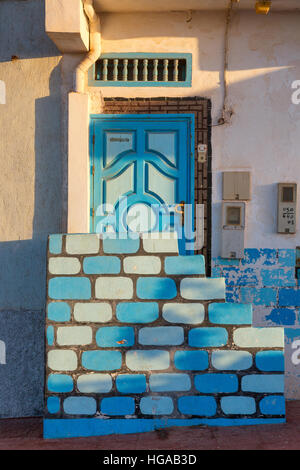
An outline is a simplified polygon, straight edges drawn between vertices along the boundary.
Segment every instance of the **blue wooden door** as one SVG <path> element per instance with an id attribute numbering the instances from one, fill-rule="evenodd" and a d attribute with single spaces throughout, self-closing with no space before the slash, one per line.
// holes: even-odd
<path id="1" fill-rule="evenodd" d="M 182 208 L 181 203 L 193 205 L 194 183 L 193 133 L 193 116 L 183 114 L 169 115 L 92 115 L 91 123 L 91 232 L 120 231 L 126 230 L 139 231 L 159 231 L 176 229 Z M 185 215 L 185 223 L 192 225 L 193 215 L 191 211 Z M 114 216 L 117 223 L 113 224 Z"/>

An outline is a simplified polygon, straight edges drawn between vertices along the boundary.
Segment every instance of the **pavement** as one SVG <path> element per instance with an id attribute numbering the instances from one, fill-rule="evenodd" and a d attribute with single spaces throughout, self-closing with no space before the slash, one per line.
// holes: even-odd
<path id="1" fill-rule="evenodd" d="M 44 440 L 42 436 L 42 418 L 0 419 L 0 450 L 96 450 L 100 451 L 115 450 L 121 451 L 140 450 L 271 450 L 300 450 L 300 401 L 288 401 L 287 406 L 287 422 L 283 424 L 272 424 L 235 427 L 196 427 L 172 428 L 165 431 L 157 431 L 146 433 L 78 438 L 62 439 L 50 439 Z"/>

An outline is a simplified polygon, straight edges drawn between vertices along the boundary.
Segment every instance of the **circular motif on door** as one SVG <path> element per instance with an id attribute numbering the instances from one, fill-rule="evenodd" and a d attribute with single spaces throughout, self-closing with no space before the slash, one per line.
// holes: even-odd
<path id="1" fill-rule="evenodd" d="M 152 231 L 156 224 L 156 215 L 152 208 L 148 205 L 142 203 L 138 203 L 131 206 L 128 211 L 126 217 L 126 223 L 129 230 L 133 232 L 147 232 Z"/>

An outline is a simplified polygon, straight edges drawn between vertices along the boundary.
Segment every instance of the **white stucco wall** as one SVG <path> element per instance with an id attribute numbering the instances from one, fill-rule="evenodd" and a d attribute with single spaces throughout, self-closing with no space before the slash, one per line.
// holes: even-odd
<path id="1" fill-rule="evenodd" d="M 276 233 L 277 182 L 296 182 L 300 171 L 298 152 L 300 145 L 300 106 L 291 103 L 292 82 L 300 78 L 300 14 L 296 12 L 283 13 L 273 12 L 266 16 L 256 15 L 254 11 L 234 11 L 229 36 L 228 102 L 234 111 L 230 124 L 213 127 L 212 137 L 213 159 L 213 256 L 219 256 L 222 190 L 221 175 L 223 170 L 249 170 L 252 174 L 252 199 L 247 205 L 246 247 L 269 247 L 294 248 L 299 241 L 299 235 L 280 235 Z M 102 52 L 191 52 L 193 56 L 193 75 L 192 88 L 158 88 L 144 87 L 136 88 L 102 87 L 102 94 L 107 97 L 200 96 L 212 98 L 213 124 L 217 123 L 222 105 L 223 90 L 221 81 L 222 75 L 225 23 L 225 12 L 202 12 L 190 14 L 182 12 L 163 14 L 102 14 Z M 300 221 L 298 217 L 298 231 Z"/>

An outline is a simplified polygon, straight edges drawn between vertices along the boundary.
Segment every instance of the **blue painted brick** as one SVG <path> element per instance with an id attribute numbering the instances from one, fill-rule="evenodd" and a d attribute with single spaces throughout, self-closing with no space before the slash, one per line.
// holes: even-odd
<path id="1" fill-rule="evenodd" d="M 176 351 L 174 357 L 174 363 L 176 368 L 180 370 L 204 370 L 208 368 L 208 353 L 205 351 Z"/>
<path id="2" fill-rule="evenodd" d="M 139 237 L 133 238 L 121 239 L 115 238 L 117 239 L 106 237 L 103 240 L 103 249 L 104 253 L 113 254 L 126 254 L 135 253 L 138 251 L 140 243 Z"/>
<path id="3" fill-rule="evenodd" d="M 60 399 L 57 397 L 48 397 L 47 402 L 47 408 L 49 412 L 49 413 L 54 414 L 58 413 L 60 409 Z"/>
<path id="4" fill-rule="evenodd" d="M 159 310 L 158 303 L 154 302 L 122 302 L 117 305 L 116 310 L 116 316 L 119 321 L 125 323 L 150 323 L 154 321 L 158 318 L 159 314 Z"/>
<path id="5" fill-rule="evenodd" d="M 296 263 L 296 251 L 293 249 L 279 249 L 278 252 L 278 262 L 281 266 L 285 266 L 294 267 Z"/>
<path id="6" fill-rule="evenodd" d="M 268 351 L 261 351 L 256 354 L 255 359 L 256 365 L 259 370 L 268 372 L 271 371 L 284 371 L 284 355 L 283 351 L 275 351 L 272 350 Z"/>
<path id="7" fill-rule="evenodd" d="M 173 279 L 168 278 L 150 277 L 143 278 L 139 278 L 137 281 L 137 296 L 142 299 L 171 299 L 177 296 L 177 292 L 176 285 Z"/>
<path id="8" fill-rule="evenodd" d="M 217 324 L 234 324 L 238 325 L 243 324 L 252 324 L 252 306 L 249 304 L 242 304 L 220 303 L 211 303 L 208 307 L 209 322 Z"/>
<path id="9" fill-rule="evenodd" d="M 188 336 L 188 342 L 191 347 L 212 347 L 223 346 L 227 344 L 228 338 L 228 334 L 226 328 L 212 327 L 202 327 L 200 328 L 195 328 L 190 330 Z"/>
<path id="10" fill-rule="evenodd" d="M 82 366 L 89 370 L 103 371 L 116 370 L 121 368 L 122 362 L 122 357 L 121 352 L 117 351 L 106 351 L 93 350 L 89 351 L 84 351 L 82 354 Z"/>
<path id="11" fill-rule="evenodd" d="M 65 414 L 78 415 L 94 415 L 96 412 L 96 401 L 93 397 L 75 396 L 70 396 L 72 397 L 67 397 L 64 401 L 63 406 Z"/>
<path id="12" fill-rule="evenodd" d="M 239 302 L 239 295 L 240 289 L 237 287 L 232 287 L 226 286 L 226 302 L 234 303 Z"/>
<path id="13" fill-rule="evenodd" d="M 257 274 L 255 270 L 251 268 L 247 268 L 243 270 L 234 267 L 230 268 L 223 268 L 223 274 L 225 277 L 227 287 L 228 286 L 256 286 L 258 283 L 258 279 Z"/>
<path id="14" fill-rule="evenodd" d="M 124 415 L 132 415 L 135 411 L 135 403 L 134 398 L 130 397 L 108 397 L 102 399 L 101 404 L 101 412 L 104 414 L 113 416 Z"/>
<path id="15" fill-rule="evenodd" d="M 49 293 L 49 297 L 53 299 L 63 299 L 61 300 L 70 299 L 87 299 L 91 298 L 91 284 L 89 279 L 84 277 L 62 277 L 51 278 L 49 282 L 49 288 L 48 286 Z"/>
<path id="16" fill-rule="evenodd" d="M 244 391 L 260 393 L 284 393 L 284 374 L 253 374 L 242 377 L 242 383 L 241 381 L 242 390 Z"/>
<path id="17" fill-rule="evenodd" d="M 265 317 L 266 320 L 269 320 L 278 325 L 295 325 L 296 320 L 297 316 L 297 310 L 295 309 L 281 308 L 276 308 L 271 310 L 270 314 Z"/>
<path id="18" fill-rule="evenodd" d="M 250 368 L 252 365 L 252 355 L 246 351 L 241 351 L 222 350 L 218 351 L 212 351 L 212 364 L 216 369 L 221 370 L 244 370 Z"/>
<path id="19" fill-rule="evenodd" d="M 213 268 L 212 266 L 211 275 L 213 277 L 222 277 L 222 269 L 219 267 L 214 266 Z"/>
<path id="20" fill-rule="evenodd" d="M 170 397 L 160 397 L 158 396 L 152 397 L 142 397 L 140 403 L 140 407 L 141 413 L 151 415 L 168 415 L 172 413 L 174 408 L 173 401 Z"/>
<path id="21" fill-rule="evenodd" d="M 277 268 L 275 269 L 261 269 L 261 276 L 263 286 L 276 287 L 292 287 L 296 285 L 295 274 L 295 268 Z"/>
<path id="22" fill-rule="evenodd" d="M 240 298 L 241 302 L 246 303 L 251 303 L 257 305 L 264 305 L 266 306 L 275 305 L 277 300 L 277 293 L 276 289 L 268 288 L 259 288 L 241 287 L 240 292 Z"/>
<path id="23" fill-rule="evenodd" d="M 198 391 L 202 393 L 234 393 L 238 391 L 238 377 L 234 374 L 219 374 L 211 373 L 209 374 L 203 374 L 195 376 L 195 386 Z"/>
<path id="24" fill-rule="evenodd" d="M 47 311 L 48 319 L 52 321 L 58 322 L 62 322 L 69 321 L 71 317 L 71 309 L 68 303 L 64 302 L 50 302 L 47 307 Z"/>
<path id="25" fill-rule="evenodd" d="M 171 256 L 165 258 L 165 271 L 167 274 L 180 275 L 186 275 L 190 274 L 193 275 L 200 274 L 205 274 L 205 261 L 203 255 L 190 255 L 188 256 Z"/>
<path id="26" fill-rule="evenodd" d="M 256 411 L 256 406 L 254 398 L 250 397 L 236 396 L 230 397 L 221 397 L 221 407 L 224 413 L 229 415 L 232 414 L 254 414 Z"/>
<path id="27" fill-rule="evenodd" d="M 300 306 L 300 289 L 280 289 L 279 292 L 279 306 Z"/>
<path id="28" fill-rule="evenodd" d="M 259 406 L 261 413 L 262 413 L 266 415 L 284 415 L 285 413 L 285 400 L 283 396 L 274 395 L 276 396 L 274 396 L 270 395 L 265 397 L 260 401 Z"/>
<path id="29" fill-rule="evenodd" d="M 161 370 L 168 369 L 170 364 L 169 351 L 150 349 L 152 350 L 131 350 L 126 353 L 126 364 L 128 368 L 135 371 L 148 370 Z"/>
<path id="30" fill-rule="evenodd" d="M 115 256 L 92 256 L 84 258 L 83 263 L 83 269 L 84 273 L 89 274 L 116 274 L 120 273 L 121 267 L 121 262 L 119 258 Z"/>
<path id="31" fill-rule="evenodd" d="M 73 380 L 71 376 L 64 374 L 50 374 L 48 377 L 47 383 L 47 387 L 49 391 L 57 393 L 64 393 L 71 392 L 73 389 Z"/>
<path id="32" fill-rule="evenodd" d="M 98 346 L 103 347 L 128 347 L 133 345 L 135 341 L 134 334 L 134 329 L 131 327 L 124 327 L 113 326 L 109 327 L 102 327 L 97 330 L 96 335 L 96 342 Z"/>
<path id="33" fill-rule="evenodd" d="M 52 346 L 54 343 L 54 329 L 52 325 L 51 325 L 47 327 L 47 332 L 46 337 L 47 335 L 47 341 L 48 345 Z"/>
<path id="34" fill-rule="evenodd" d="M 178 408 L 180 413 L 188 415 L 209 416 L 215 416 L 217 407 L 215 399 L 213 397 L 201 396 L 184 396 L 179 398 L 178 399 Z"/>
<path id="35" fill-rule="evenodd" d="M 149 381 L 150 389 L 154 392 L 182 391 L 186 391 L 190 390 L 191 386 L 191 382 L 190 378 L 188 374 L 183 374 L 165 373 L 163 374 L 151 374 Z"/>
<path id="36" fill-rule="evenodd" d="M 132 393 L 144 393 L 146 390 L 146 376 L 141 374 L 121 374 L 123 375 L 118 375 L 116 379 L 116 384 L 117 390 L 121 393 L 129 394 Z"/>
<path id="37" fill-rule="evenodd" d="M 141 328 L 139 332 L 139 343 L 145 345 L 179 345 L 183 343 L 184 339 L 184 331 L 182 327 L 172 326 L 162 326 L 158 327 L 149 327 Z"/>
<path id="38" fill-rule="evenodd" d="M 49 236 L 49 252 L 53 254 L 60 254 L 62 250 L 62 235 L 60 234 L 54 234 Z"/>
<path id="39" fill-rule="evenodd" d="M 277 263 L 277 250 L 275 249 L 264 248 L 264 249 L 249 248 L 244 250 L 244 254 L 245 256 L 243 260 L 242 261 L 242 265 L 246 265 L 255 264 L 259 262 L 259 264 L 264 265 L 273 265 Z"/>

